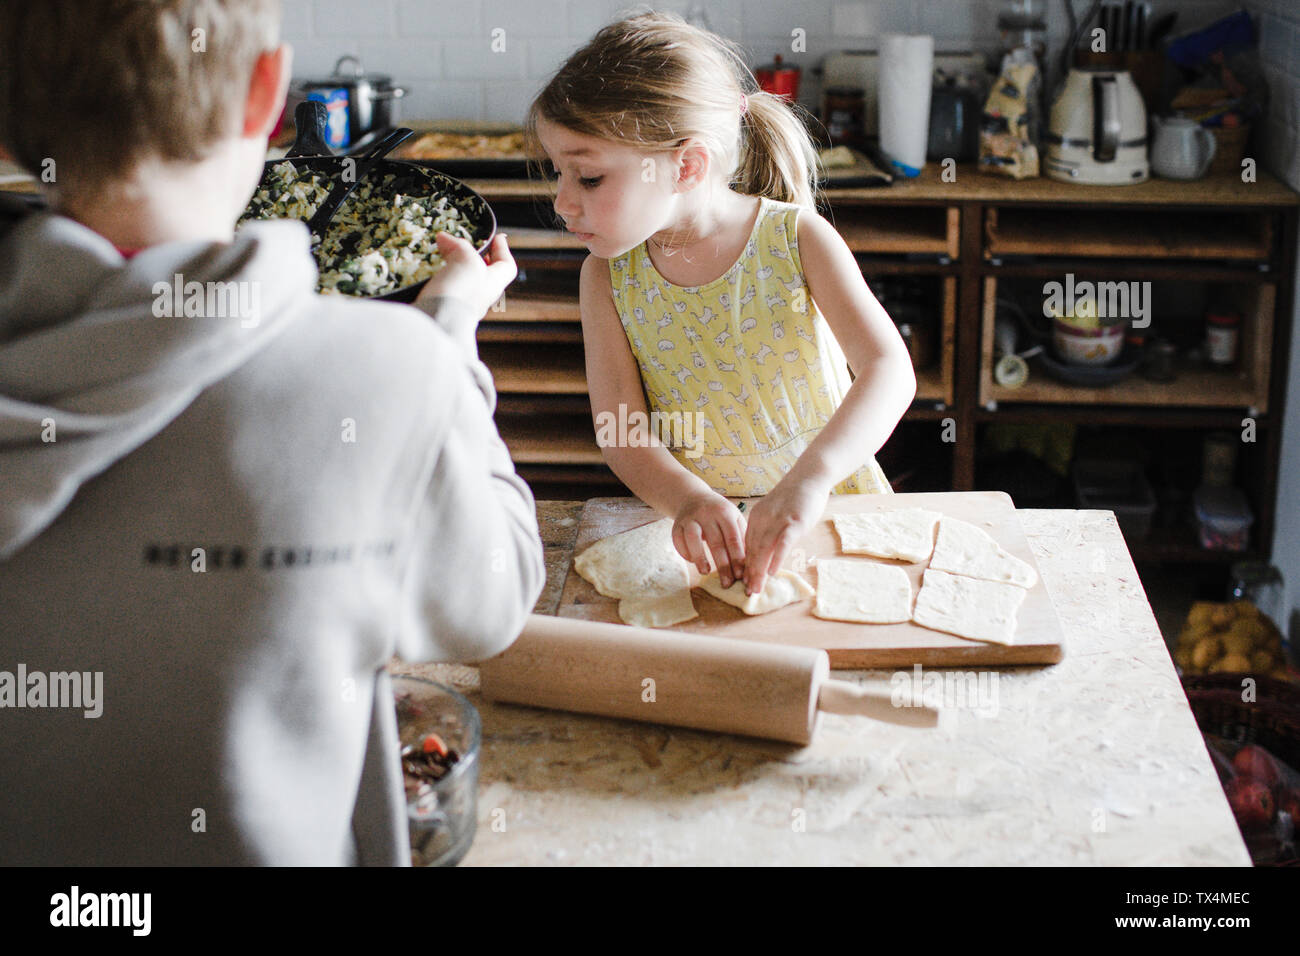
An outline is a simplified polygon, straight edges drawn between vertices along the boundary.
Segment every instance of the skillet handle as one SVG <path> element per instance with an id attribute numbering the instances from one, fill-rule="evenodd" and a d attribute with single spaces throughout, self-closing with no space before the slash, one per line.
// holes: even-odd
<path id="1" fill-rule="evenodd" d="M 328 112 L 324 104 L 315 100 L 307 100 L 298 104 L 295 109 L 294 118 L 297 134 L 294 144 L 286 154 L 287 158 L 310 156 L 330 156 L 334 155 L 324 139 L 328 121 Z"/>

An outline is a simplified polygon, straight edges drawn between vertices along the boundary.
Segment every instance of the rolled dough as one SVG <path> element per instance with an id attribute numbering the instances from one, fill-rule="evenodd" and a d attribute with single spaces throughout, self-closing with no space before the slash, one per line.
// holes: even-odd
<path id="1" fill-rule="evenodd" d="M 906 622 L 912 617 L 912 589 L 907 573 L 898 566 L 880 564 L 864 559 L 823 559 L 817 565 L 817 599 L 812 614 L 823 619 L 876 624 Z"/>
<path id="2" fill-rule="evenodd" d="M 1037 580 L 1037 574 L 1032 566 L 1007 552 L 985 531 L 967 522 L 944 515 L 941 520 L 929 568 L 940 571 L 991 581 L 1013 584 L 1023 588 L 1032 588 Z"/>
<path id="3" fill-rule="evenodd" d="M 697 612 L 691 599 L 690 588 L 699 580 L 699 572 L 677 552 L 672 540 L 672 519 L 666 518 L 596 541 L 575 558 L 575 570 L 603 595 L 620 599 L 618 614 L 624 622 L 632 626 L 666 627 L 697 617 Z"/>
<path id="4" fill-rule="evenodd" d="M 606 597 L 640 599 L 671 594 L 691 587 L 698 578 L 698 571 L 678 553 L 672 541 L 672 519 L 665 518 L 600 540 L 592 544 L 575 558 L 575 570 Z"/>
<path id="5" fill-rule="evenodd" d="M 865 554 L 877 557 L 915 562 L 923 561 L 930 557 L 935 542 L 935 526 L 942 517 L 940 513 L 924 509 L 914 508 L 872 513 L 833 515 L 832 521 L 841 541 L 841 551 L 846 554 Z"/>
<path id="6" fill-rule="evenodd" d="M 954 634 L 961 637 L 1006 645 L 1014 644 L 1017 625 L 1017 612 L 1027 593 L 1025 589 L 1015 585 L 947 573 L 930 567 L 925 571 L 912 616 L 914 622 L 928 628 Z"/>
<path id="7" fill-rule="evenodd" d="M 737 579 L 728 589 L 722 587 L 716 570 L 700 579 L 698 586 L 714 597 L 738 608 L 748 615 L 763 614 L 813 596 L 816 592 L 804 579 L 794 572 L 784 569 L 768 577 L 761 592 L 754 595 L 746 595 L 744 580 Z"/>

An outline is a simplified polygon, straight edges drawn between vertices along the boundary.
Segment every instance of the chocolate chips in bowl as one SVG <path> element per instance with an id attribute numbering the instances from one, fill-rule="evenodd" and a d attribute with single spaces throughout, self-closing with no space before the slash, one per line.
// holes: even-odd
<path id="1" fill-rule="evenodd" d="M 466 855 L 473 841 L 477 824 L 478 759 L 481 742 L 481 725 L 477 711 L 465 697 L 449 687 L 414 677 L 393 677 L 413 866 L 454 866 Z"/>

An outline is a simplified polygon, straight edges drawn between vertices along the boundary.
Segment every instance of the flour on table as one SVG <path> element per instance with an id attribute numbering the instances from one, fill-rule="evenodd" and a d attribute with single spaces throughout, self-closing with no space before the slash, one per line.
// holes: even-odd
<path id="1" fill-rule="evenodd" d="M 865 559 L 824 559 L 818 563 L 817 596 L 813 614 L 822 619 L 877 624 L 906 622 L 911 618 L 912 590 L 908 575 L 901 567 L 881 564 Z"/>
<path id="2" fill-rule="evenodd" d="M 1027 594 L 1026 590 L 1016 585 L 948 573 L 931 567 L 925 571 L 912 616 L 914 622 L 925 627 L 966 638 L 1007 645 L 1014 644 L 1017 625 L 1017 613 Z"/>
<path id="3" fill-rule="evenodd" d="M 749 616 L 771 612 L 789 604 L 814 596 L 815 590 L 800 576 L 793 571 L 782 570 L 768 577 L 761 592 L 754 595 L 746 595 L 744 579 L 738 579 L 728 588 L 722 588 L 717 571 L 712 572 L 701 579 L 698 586 L 717 599 L 737 607 Z"/>
<path id="4" fill-rule="evenodd" d="M 833 515 L 832 521 L 841 541 L 841 551 L 846 554 L 864 554 L 877 557 L 915 562 L 923 561 L 930 557 L 935 542 L 935 526 L 943 515 L 926 509 L 913 508 L 873 513 Z"/>
<path id="5" fill-rule="evenodd" d="M 972 524 L 949 516 L 942 516 L 929 568 L 974 578 L 1012 584 L 1025 588 L 1032 588 L 1037 580 L 1037 574 L 1032 566 L 1007 552 L 986 532 Z"/>

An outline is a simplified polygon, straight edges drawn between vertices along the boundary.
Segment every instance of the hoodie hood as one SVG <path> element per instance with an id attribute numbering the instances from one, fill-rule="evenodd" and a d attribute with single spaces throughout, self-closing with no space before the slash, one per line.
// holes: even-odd
<path id="1" fill-rule="evenodd" d="M 148 248 L 127 261 L 106 238 L 68 218 L 48 211 L 27 215 L 0 238 L 0 561 L 9 557 L 40 534 L 63 512 L 81 486 L 163 430 L 205 389 L 239 369 L 310 309 L 317 277 L 305 225 L 295 222 L 257 222 L 241 228 L 231 243 L 177 242 Z"/>

